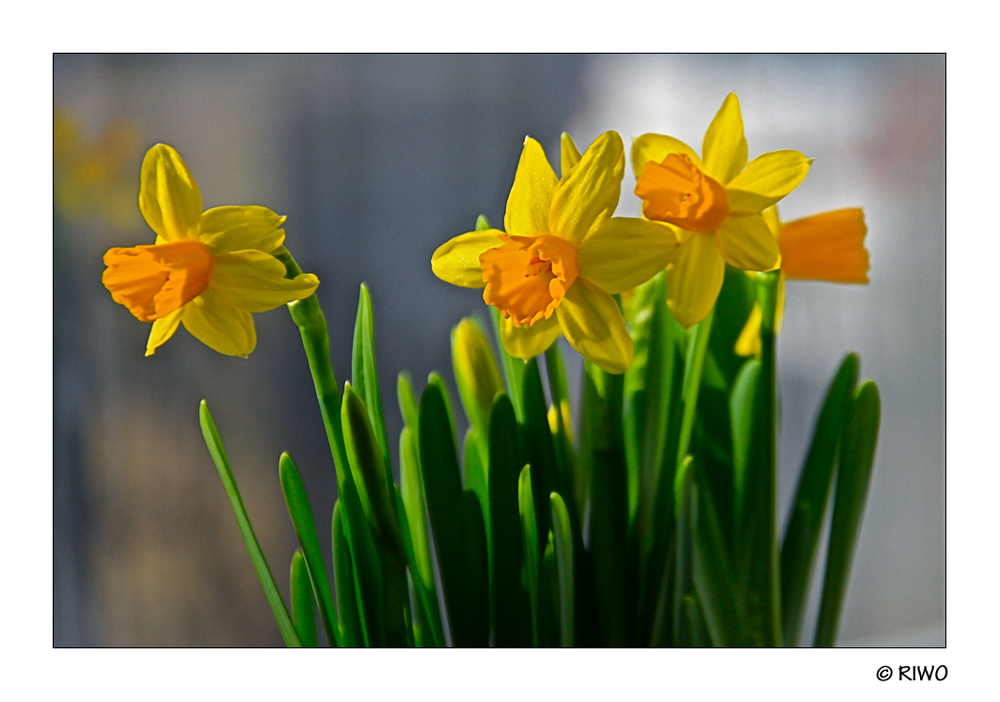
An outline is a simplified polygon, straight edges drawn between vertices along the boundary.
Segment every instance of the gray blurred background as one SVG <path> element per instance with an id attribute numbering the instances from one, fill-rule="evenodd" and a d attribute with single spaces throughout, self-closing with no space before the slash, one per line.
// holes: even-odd
<path id="1" fill-rule="evenodd" d="M 581 148 L 608 128 L 629 139 L 649 130 L 678 137 L 697 147 L 727 92 L 739 94 L 751 156 L 790 147 L 816 158 L 807 181 L 780 205 L 783 220 L 853 205 L 865 208 L 872 265 L 869 286 L 790 281 L 779 354 L 782 409 L 780 489 L 783 521 L 824 388 L 846 351 L 860 352 L 863 377 L 876 379 L 883 395 L 882 425 L 874 477 L 841 627 L 841 645 L 944 645 L 944 56 L 489 56 L 83 56 L 57 55 L 54 60 L 55 146 L 55 348 L 54 643 L 58 646 L 282 645 L 199 429 L 197 403 L 205 397 L 227 446 L 256 533 L 287 599 L 287 564 L 296 545 L 277 479 L 277 456 L 286 449 L 302 472 L 328 553 L 328 517 L 336 495 L 330 454 L 297 331 L 284 308 L 256 316 L 258 348 L 245 360 L 221 356 L 181 330 L 151 358 L 143 358 L 148 327 L 112 301 L 100 281 L 106 249 L 153 242 L 136 204 L 142 154 L 159 141 L 179 149 L 200 184 L 205 206 L 259 204 L 286 215 L 287 243 L 303 267 L 321 278 L 318 294 L 330 327 L 334 368 L 341 384 L 350 377 L 350 349 L 359 283 L 367 281 L 373 298 L 382 399 L 393 452 L 401 425 L 394 388 L 398 371 L 408 369 L 420 388 L 430 370 L 440 369 L 451 386 L 449 330 L 463 315 L 485 313 L 479 294 L 437 281 L 428 264 L 436 246 L 471 228 L 480 212 L 499 224 L 524 136 L 536 137 L 557 164 L 559 134 L 569 130 Z M 639 206 L 627 171 L 618 214 L 635 216 Z M 572 377 L 578 377 L 579 360 L 568 347 Z"/>

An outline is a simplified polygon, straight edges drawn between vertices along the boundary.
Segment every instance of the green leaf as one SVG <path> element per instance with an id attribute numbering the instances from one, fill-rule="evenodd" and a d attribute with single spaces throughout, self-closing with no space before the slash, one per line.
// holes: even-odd
<path id="1" fill-rule="evenodd" d="M 530 466 L 525 465 L 520 473 L 518 485 L 518 501 L 522 535 L 523 557 L 523 577 L 529 598 L 532 630 L 532 646 L 540 646 L 540 604 L 539 600 L 540 574 L 541 563 L 537 524 L 534 505 Z"/>
<path id="2" fill-rule="evenodd" d="M 685 595 L 682 599 L 681 615 L 683 620 L 683 628 L 687 637 L 684 645 L 690 647 L 708 647 L 712 645 L 710 633 L 707 628 L 702 610 L 695 595 Z"/>
<path id="3" fill-rule="evenodd" d="M 453 409 L 446 383 L 442 377 L 438 372 L 434 371 L 429 374 L 428 383 L 437 387 L 440 391 L 447 413 L 449 419 L 453 444 L 457 439 L 457 434 Z"/>
<path id="4" fill-rule="evenodd" d="M 839 438 L 852 397 L 858 374 L 858 356 L 848 353 L 831 383 L 816 424 L 811 445 L 801 474 L 781 552 L 782 604 L 785 645 L 794 646 L 798 643 L 818 543 L 828 502 Z"/>
<path id="5" fill-rule="evenodd" d="M 343 520 L 352 560 L 353 573 L 357 598 L 357 608 L 365 645 L 371 647 L 380 647 L 386 645 L 383 608 L 383 575 L 380 555 L 372 535 L 368 520 L 365 515 L 354 479 L 345 482 L 345 489 L 340 498 L 343 505 Z"/>
<path id="6" fill-rule="evenodd" d="M 558 582 L 558 573 L 555 555 L 554 536 L 550 530 L 546 541 L 546 545 L 542 559 L 540 591 L 540 647 L 557 647 L 559 643 L 559 625 L 560 609 Z"/>
<path id="7" fill-rule="evenodd" d="M 521 395 L 522 387 L 522 377 L 524 372 L 525 362 L 508 354 L 503 345 L 500 329 L 500 314 L 496 307 L 490 306 L 490 310 L 496 342 L 503 369 L 506 389 L 514 407 L 516 416 L 519 422 L 523 421 L 523 407 Z"/>
<path id="8" fill-rule="evenodd" d="M 231 503 L 243 538 L 277 624 L 287 646 L 298 647 L 302 645 L 276 585 L 263 553 L 256 538 L 244 505 L 224 447 L 206 403 L 203 399 L 199 408 L 199 419 L 205 441 Z"/>
<path id="9" fill-rule="evenodd" d="M 500 647 L 525 645 L 527 636 L 525 626 L 529 609 L 521 584 L 522 552 L 518 492 L 520 467 L 517 444 L 510 438 L 517 435 L 517 423 L 510 399 L 502 392 L 497 394 L 491 414 L 489 430 L 489 524 L 492 547 L 490 554 L 490 609 L 496 646 Z"/>
<path id="10" fill-rule="evenodd" d="M 488 477 L 489 467 L 489 452 L 487 439 L 474 427 L 470 427 L 466 433 L 463 452 L 464 462 L 463 487 L 475 492 L 480 501 L 487 535 L 488 551 L 492 559 L 492 544 L 490 521 L 490 501 Z M 488 436 L 489 427 L 485 428 Z"/>
<path id="11" fill-rule="evenodd" d="M 874 382 L 868 380 L 858 388 L 843 426 L 840 442 L 837 476 L 823 591 L 815 641 L 816 647 L 831 647 L 836 641 L 840 616 L 868 492 L 878 435 L 880 418 L 880 394 Z"/>
<path id="12" fill-rule="evenodd" d="M 402 416 L 406 427 L 413 433 L 416 434 L 419 413 L 419 409 L 413 393 L 412 382 L 409 373 L 405 371 L 401 371 L 398 376 L 397 383 L 397 392 L 400 410 Z"/>
<path id="13" fill-rule="evenodd" d="M 732 441 L 733 449 L 735 493 L 734 506 L 736 524 L 743 524 L 743 507 L 746 496 L 746 485 L 748 468 L 751 458 L 751 445 L 755 402 L 761 370 L 760 360 L 754 359 L 745 364 L 736 378 L 730 399 L 730 408 L 733 437 Z"/>
<path id="14" fill-rule="evenodd" d="M 462 488 L 453 429 L 444 393 L 437 383 L 431 382 L 424 389 L 420 404 L 418 441 L 419 447 L 419 465 L 422 473 L 427 509 L 435 547 L 452 643 L 459 646 L 464 642 L 460 621 L 464 613 L 464 571 L 462 537 L 462 519 L 460 511 Z"/>
<path id="15" fill-rule="evenodd" d="M 334 573 L 342 646 L 349 647 L 359 647 L 364 645 L 364 636 L 359 615 L 359 601 L 360 595 L 356 590 L 354 568 L 350 549 L 345 529 L 345 518 L 340 500 L 338 498 L 334 508 L 331 527 Z"/>
<path id="16" fill-rule="evenodd" d="M 546 366 L 552 403 L 549 412 L 554 412 L 556 429 L 553 435 L 556 457 L 556 475 L 558 490 L 567 500 L 573 502 L 578 515 L 586 500 L 586 480 L 578 473 L 580 469 L 574 449 L 572 416 L 563 359 L 558 343 L 553 343 L 545 352 Z"/>
<path id="17" fill-rule="evenodd" d="M 550 496 L 551 513 L 553 528 L 555 557 L 557 569 L 559 594 L 560 646 L 571 647 L 575 644 L 574 629 L 575 614 L 574 609 L 575 598 L 574 593 L 575 564 L 574 542 L 568 513 L 564 502 L 558 492 L 552 492 Z"/>
<path id="18" fill-rule="evenodd" d="M 543 388 L 537 358 L 532 358 L 525 364 L 522 379 L 522 399 L 524 410 L 521 426 L 526 455 L 522 461 L 518 462 L 515 456 L 512 460 L 517 464 L 529 463 L 532 467 L 532 481 L 539 533 L 547 534 L 551 526 L 549 519 L 549 494 L 557 489 L 555 453 L 548 418 Z"/>
<path id="19" fill-rule="evenodd" d="M 328 641 L 331 646 L 341 646 L 331 591 L 313 516 L 305 487 L 294 463 L 287 453 L 282 453 L 279 462 L 279 477 L 287 508 L 302 551 Z"/>
<path id="20" fill-rule="evenodd" d="M 451 332 L 453 369 L 461 400 L 471 426 L 485 436 L 489 431 L 490 414 L 496 394 L 503 390 L 503 385 L 493 353 L 485 337 L 476 324 L 470 318 L 464 318 Z"/>
<path id="21" fill-rule="evenodd" d="M 293 622 L 303 647 L 317 647 L 317 635 L 313 599 L 313 592 L 305 561 L 301 550 L 296 550 L 291 561 L 290 572 L 290 582 L 292 617 Z"/>
<path id="22" fill-rule="evenodd" d="M 385 488 L 387 494 L 391 493 L 393 481 L 390 455 L 382 408 L 374 346 L 374 316 L 370 296 L 366 285 L 362 283 L 360 287 L 359 302 L 354 334 L 352 360 L 352 378 L 354 390 L 361 398 L 368 411 L 370 423 L 375 436 L 383 464 L 382 474 L 386 484 Z"/>
<path id="23" fill-rule="evenodd" d="M 464 490 L 460 498 L 461 542 L 463 565 L 462 617 L 455 645 L 465 647 L 486 647 L 489 643 L 490 616 L 489 575 L 485 527 L 478 497 L 470 490 Z"/>
<path id="24" fill-rule="evenodd" d="M 365 514 L 373 535 L 381 550 L 402 562 L 404 557 L 394 501 L 389 492 L 394 488 L 391 479 L 387 480 L 384 472 L 386 465 L 382 460 L 365 404 L 348 382 L 343 393 L 342 422 L 349 462 Z"/>
<path id="25" fill-rule="evenodd" d="M 696 504 L 695 491 L 691 488 L 693 481 L 693 459 L 687 455 L 676 472 L 674 493 L 676 497 L 677 527 L 675 533 L 675 563 L 673 572 L 674 580 L 671 590 L 673 595 L 672 610 L 672 642 L 674 646 L 690 646 L 692 638 L 687 628 L 688 623 L 684 616 L 683 605 L 684 597 L 691 594 L 694 589 L 693 568 L 693 529 Z"/>
<path id="26" fill-rule="evenodd" d="M 477 219 L 475 227 L 475 231 L 480 231 L 492 228 L 491 227 L 488 220 L 485 215 L 480 214 Z"/>

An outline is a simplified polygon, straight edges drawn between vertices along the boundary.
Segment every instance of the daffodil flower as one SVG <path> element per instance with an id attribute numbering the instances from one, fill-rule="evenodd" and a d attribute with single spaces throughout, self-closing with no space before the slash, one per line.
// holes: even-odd
<path id="1" fill-rule="evenodd" d="M 780 331 L 784 301 L 785 279 L 813 280 L 846 283 L 868 284 L 869 255 L 863 243 L 867 232 L 861 208 L 849 208 L 814 215 L 787 223 L 781 223 L 775 206 L 763 211 L 763 217 L 779 244 L 782 261 L 778 286 L 775 331 Z M 735 345 L 735 352 L 743 357 L 760 354 L 761 310 L 756 303 Z"/>
<path id="2" fill-rule="evenodd" d="M 797 151 L 785 150 L 766 153 L 747 163 L 748 150 L 739 103 L 735 94 L 729 94 L 714 118 L 704 138 L 701 158 L 687 145 L 675 138 L 657 134 L 644 134 L 633 142 L 631 158 L 637 181 L 635 192 L 643 201 L 643 214 L 649 219 L 665 223 L 676 231 L 681 244 L 667 269 L 667 304 L 677 321 L 687 328 L 704 319 L 712 308 L 722 286 L 725 263 L 744 270 L 759 271 L 772 270 L 781 264 L 779 246 L 760 214 L 792 191 L 807 175 L 811 161 Z"/>
<path id="3" fill-rule="evenodd" d="M 511 355 L 525 360 L 543 352 L 562 332 L 577 351 L 608 373 L 623 373 L 631 363 L 633 345 L 619 308 L 612 296 L 646 281 L 666 265 L 678 242 L 664 226 L 637 218 L 612 218 L 618 202 L 624 167 L 624 148 L 619 134 L 609 131 L 600 136 L 582 156 L 566 135 L 562 147 L 563 175 L 558 180 L 537 140 L 526 138 L 509 197 L 504 220 L 506 232 L 494 229 L 466 233 L 438 247 L 432 258 L 432 269 L 439 278 L 459 286 L 484 289 L 483 299 L 502 313 L 501 336 L 505 348 Z"/>
<path id="4" fill-rule="evenodd" d="M 181 322 L 189 332 L 205 344 L 223 354 L 245 357 L 255 348 L 256 336 L 251 313 L 269 310 L 312 294 L 320 283 L 314 274 L 301 274 L 290 280 L 285 278 L 286 267 L 270 253 L 283 244 L 284 230 L 279 228 L 286 218 L 260 206 L 220 206 L 203 212 L 200 189 L 177 151 L 160 143 L 149 150 L 142 163 L 139 206 L 144 218 L 156 234 L 155 244 L 111 249 L 103 256 L 106 268 L 102 279 L 115 301 L 126 306 L 138 320 L 153 323 L 145 355 L 150 355 L 173 335 Z"/>

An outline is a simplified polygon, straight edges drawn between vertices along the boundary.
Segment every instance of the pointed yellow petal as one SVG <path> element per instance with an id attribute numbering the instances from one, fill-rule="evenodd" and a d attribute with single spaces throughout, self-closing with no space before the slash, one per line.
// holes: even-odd
<path id="1" fill-rule="evenodd" d="M 676 235 L 673 230 L 663 224 L 637 218 L 622 218 L 616 217 L 607 221 L 595 232 L 582 241 L 577 248 L 577 263 L 579 275 L 609 293 L 613 294 L 632 289 L 665 268 L 678 244 Z"/>
<path id="2" fill-rule="evenodd" d="M 717 298 L 723 282 L 725 266 L 715 234 L 692 233 L 685 243 L 679 247 L 672 262 L 667 268 L 667 305 L 676 320 L 687 329 L 704 319 L 711 310 Z"/>
<path id="3" fill-rule="evenodd" d="M 732 213 L 756 213 L 777 202 L 797 187 L 807 175 L 811 161 L 798 151 L 790 150 L 783 150 L 763 154 L 750 162 L 742 172 L 726 185 L 727 196 Z"/>
<path id="4" fill-rule="evenodd" d="M 564 178 L 572 168 L 581 160 L 582 156 L 570 135 L 564 131 L 561 136 L 561 174 Z"/>
<path id="5" fill-rule="evenodd" d="M 285 237 L 285 231 L 279 228 L 286 218 L 278 215 L 268 208 L 257 206 L 223 206 L 205 211 L 201 216 L 199 240 L 212 248 L 216 255 L 241 250 L 254 249 L 269 253 L 282 244 Z"/>
<path id="6" fill-rule="evenodd" d="M 780 221 L 777 206 L 772 206 L 761 212 L 762 216 L 769 229 L 776 238 L 779 238 Z"/>
<path id="7" fill-rule="evenodd" d="M 776 301 L 775 324 L 775 335 L 779 335 L 781 331 L 783 319 L 783 310 L 785 302 L 785 292 L 786 276 L 783 270 L 779 277 Z"/>
<path id="8" fill-rule="evenodd" d="M 610 295 L 584 279 L 579 278 L 570 288 L 556 312 L 563 332 L 573 347 L 586 358 L 608 373 L 623 374 L 632 362 L 633 344 L 618 305 Z"/>
<path id="9" fill-rule="evenodd" d="M 687 155 L 700 170 L 704 170 L 700 157 L 692 148 L 683 142 L 672 137 L 653 133 L 647 133 L 633 140 L 631 151 L 631 162 L 636 179 L 641 175 L 645 165 L 649 160 L 659 164 L 671 153 L 679 153 Z"/>
<path id="10" fill-rule="evenodd" d="M 869 255 L 863 243 L 867 230 L 862 209 L 851 208 L 816 215 L 784 224 L 780 227 L 780 243 L 782 254 L 782 270 L 790 278 L 852 283 L 868 283 Z"/>
<path id="11" fill-rule="evenodd" d="M 485 251 L 502 246 L 503 242 L 499 238 L 500 230 L 488 229 L 470 232 L 454 238 L 439 247 L 432 256 L 432 270 L 438 278 L 455 285 L 471 288 L 485 288 L 479 257 Z"/>
<path id="12" fill-rule="evenodd" d="M 781 253 L 777 242 L 761 215 L 745 215 L 743 216 L 730 216 L 717 231 L 722 254 L 726 262 L 733 266 L 744 270 L 763 271 L 771 270 L 781 264 Z"/>
<path id="13" fill-rule="evenodd" d="M 202 211 L 202 200 L 199 188 L 180 155 L 172 148 L 164 144 L 157 144 L 146 153 L 142 164 L 139 200 L 139 207 L 147 223 L 160 236 L 169 242 L 196 237 Z"/>
<path id="14" fill-rule="evenodd" d="M 581 241 L 585 236 L 611 217 L 617 207 L 624 170 L 624 149 L 621 137 L 615 132 L 608 130 L 594 141 L 578 163 L 559 183 L 553 195 L 549 217 L 549 233 L 575 243 Z"/>
<path id="15" fill-rule="evenodd" d="M 515 327 L 510 319 L 500 318 L 501 337 L 505 350 L 512 356 L 526 360 L 544 352 L 555 340 L 559 335 L 560 327 L 555 315 L 547 319 L 541 319 L 530 326 Z"/>
<path id="16" fill-rule="evenodd" d="M 756 356 L 760 355 L 762 347 L 760 337 L 760 333 L 762 318 L 762 313 L 759 304 L 755 303 L 752 309 L 751 313 L 740 334 L 734 347 L 734 351 L 737 355 L 745 357 Z"/>
<path id="17" fill-rule="evenodd" d="M 147 344 L 146 356 L 153 355 L 158 347 L 167 341 L 174 334 L 180 323 L 183 312 L 183 306 L 164 317 L 154 321 Z"/>
<path id="18" fill-rule="evenodd" d="M 553 191 L 558 181 L 539 143 L 528 136 L 525 140 L 512 188 L 508 197 L 504 222 L 506 233 L 519 236 L 531 236 L 548 233 L 548 220 Z"/>
<path id="19" fill-rule="evenodd" d="M 725 186 L 746 167 L 748 151 L 739 102 L 735 93 L 731 93 L 727 97 L 712 122 L 704 138 L 702 152 L 705 173 Z"/>
<path id="20" fill-rule="evenodd" d="M 320 280 L 314 275 L 302 273 L 293 279 L 285 279 L 286 268 L 280 261 L 269 254 L 256 250 L 244 250 L 216 256 L 212 273 L 210 287 L 232 304 L 244 310 L 256 313 L 270 310 L 292 301 L 306 298 L 316 290 Z"/>
<path id="21" fill-rule="evenodd" d="M 203 294 L 186 305 L 183 309 L 182 321 L 186 329 L 203 343 L 218 352 L 227 355 L 246 357 L 256 346 L 256 337 L 254 323 L 250 312 L 234 306 L 210 287 Z"/>

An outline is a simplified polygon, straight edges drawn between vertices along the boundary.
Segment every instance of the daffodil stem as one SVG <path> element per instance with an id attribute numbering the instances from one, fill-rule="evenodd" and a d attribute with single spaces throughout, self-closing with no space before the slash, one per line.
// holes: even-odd
<path id="1" fill-rule="evenodd" d="M 341 395 L 330 359 L 329 340 L 327 324 L 315 293 L 305 299 L 291 302 L 287 306 L 295 323 L 299 328 L 315 388 L 334 461 L 339 493 L 344 494 L 344 482 L 350 470 L 347 457 L 341 420 Z M 286 266 L 286 278 L 293 278 L 303 272 L 287 249 L 283 246 L 271 253 Z"/>
<path id="2" fill-rule="evenodd" d="M 687 453 L 696 416 L 696 409 L 704 362 L 714 315 L 714 308 L 694 329 L 691 335 L 686 356 L 682 395 L 683 399 L 683 411 L 676 463 L 678 469 L 675 474 L 680 474 L 679 468 Z"/>

